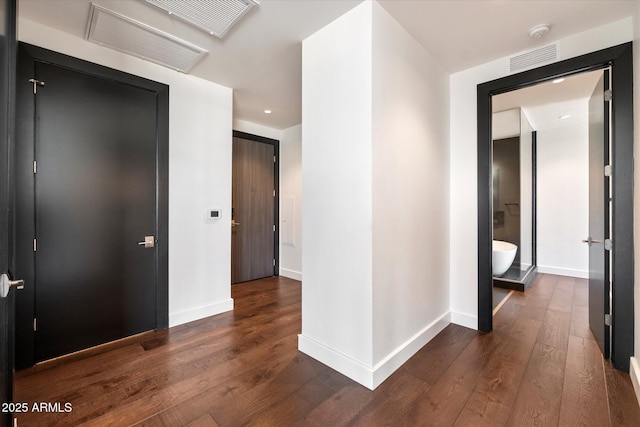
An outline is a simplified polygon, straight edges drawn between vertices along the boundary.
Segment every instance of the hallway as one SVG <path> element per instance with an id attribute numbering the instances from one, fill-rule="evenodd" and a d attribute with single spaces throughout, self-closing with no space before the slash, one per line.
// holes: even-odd
<path id="1" fill-rule="evenodd" d="M 533 425 L 640 426 L 640 412 L 628 376 L 604 364 L 587 326 L 587 280 L 539 274 L 525 294 L 514 293 L 494 317 L 494 333 L 484 334 L 451 324 L 377 389 L 372 392 L 297 351 L 297 335 L 300 331 L 301 283 L 280 276 L 232 286 L 235 311 L 211 317 L 163 331 L 148 333 L 99 349 L 17 373 L 14 402 L 51 402 L 72 403 L 71 413 L 17 413 L 19 425 L 107 425 L 176 426 L 301 425 L 334 426 L 349 425 L 522 426 Z"/>

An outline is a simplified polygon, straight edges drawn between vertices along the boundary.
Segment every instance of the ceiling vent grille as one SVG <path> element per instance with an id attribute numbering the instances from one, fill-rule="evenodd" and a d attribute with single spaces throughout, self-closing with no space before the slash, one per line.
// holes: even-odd
<path id="1" fill-rule="evenodd" d="M 511 57 L 510 60 L 510 73 L 526 70 L 553 62 L 554 62 L 560 59 L 560 51 L 558 43 L 556 43 L 531 51 Z"/>
<path id="2" fill-rule="evenodd" d="M 259 3 L 255 0 L 145 0 L 146 2 L 164 10 L 182 20 L 219 38 L 223 38 L 228 31 L 253 7 Z"/>
<path id="3" fill-rule="evenodd" d="M 92 3 L 86 34 L 86 39 L 90 41 L 173 69 L 182 72 L 186 73 L 201 59 L 206 55 L 208 51 L 169 34 Z"/>

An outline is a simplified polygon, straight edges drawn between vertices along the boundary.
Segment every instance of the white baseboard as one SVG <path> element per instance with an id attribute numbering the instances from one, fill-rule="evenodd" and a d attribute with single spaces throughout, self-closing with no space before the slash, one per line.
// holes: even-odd
<path id="1" fill-rule="evenodd" d="M 338 351 L 302 334 L 298 335 L 298 350 L 304 353 L 370 389 L 373 390 L 373 378 L 372 369 L 364 364 Z"/>
<path id="2" fill-rule="evenodd" d="M 451 314 L 451 323 L 461 326 L 476 330 L 478 329 L 478 317 L 474 315 L 469 314 L 460 312 L 452 311 Z"/>
<path id="3" fill-rule="evenodd" d="M 368 366 L 328 346 L 302 334 L 298 335 L 298 349 L 308 355 L 348 377 L 373 391 L 379 385 L 450 323 L 450 313 L 447 312 L 397 348 L 381 361 L 373 367 Z"/>
<path id="4" fill-rule="evenodd" d="M 171 327 L 197 320 L 225 312 L 233 310 L 234 306 L 234 302 L 232 298 L 212 304 L 191 309 L 176 313 L 169 313 L 169 327 Z"/>
<path id="5" fill-rule="evenodd" d="M 589 274 L 588 270 L 584 270 L 572 269 L 556 267 L 546 266 L 542 266 L 538 265 L 537 269 L 538 273 L 552 274 L 557 275 L 588 279 L 588 274 Z"/>
<path id="6" fill-rule="evenodd" d="M 640 361 L 635 357 L 630 357 L 630 375 L 631 379 L 638 403 L 640 406 Z"/>
<path id="7" fill-rule="evenodd" d="M 284 268 L 281 267 L 279 270 L 279 274 L 282 276 L 292 279 L 300 281 L 302 281 L 302 272 L 297 271 Z"/>
<path id="8" fill-rule="evenodd" d="M 451 323 L 451 313 L 448 311 L 416 334 L 396 349 L 373 367 L 373 387 L 374 389 L 381 384 L 425 345 Z"/>

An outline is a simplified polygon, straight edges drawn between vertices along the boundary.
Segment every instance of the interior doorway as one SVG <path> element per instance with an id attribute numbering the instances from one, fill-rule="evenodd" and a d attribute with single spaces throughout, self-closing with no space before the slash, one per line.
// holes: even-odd
<path id="1" fill-rule="evenodd" d="M 278 219 L 279 214 L 278 199 L 279 175 L 278 171 L 279 141 L 241 132 L 234 131 L 233 136 L 232 174 L 231 271 L 232 284 L 278 275 L 279 262 L 278 257 L 279 238 Z"/>
<path id="2" fill-rule="evenodd" d="M 478 86 L 478 322 L 480 330 L 488 332 L 492 330 L 491 299 L 491 279 L 493 221 L 492 214 L 491 128 L 492 96 L 527 87 L 543 82 L 588 71 L 599 70 L 611 67 L 612 83 L 611 96 L 613 100 L 610 109 L 613 120 L 612 159 L 615 169 L 611 183 L 612 203 L 611 239 L 614 243 L 611 247 L 611 312 L 605 312 L 610 318 L 605 320 L 604 316 L 598 321 L 604 329 L 606 321 L 611 325 L 611 360 L 618 369 L 628 370 L 630 357 L 633 352 L 633 328 L 629 320 L 633 315 L 633 193 L 632 189 L 633 175 L 633 108 L 631 96 L 632 72 L 631 43 L 614 47 L 482 84 Z M 601 298 L 606 299 L 608 293 L 605 289 Z M 605 172 L 603 164 L 601 171 L 603 181 Z"/>

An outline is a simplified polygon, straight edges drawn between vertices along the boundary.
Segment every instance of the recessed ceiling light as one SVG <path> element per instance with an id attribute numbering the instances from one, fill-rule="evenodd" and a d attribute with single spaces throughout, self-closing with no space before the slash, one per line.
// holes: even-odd
<path id="1" fill-rule="evenodd" d="M 565 81 L 565 78 L 557 78 L 552 81 L 552 83 L 556 84 L 561 83 Z"/>
<path id="2" fill-rule="evenodd" d="M 269 109 L 265 109 L 264 112 L 266 114 L 270 114 L 273 112 Z"/>
<path id="3" fill-rule="evenodd" d="M 550 29 L 549 25 L 543 24 L 542 25 L 538 25 L 530 29 L 529 36 L 534 39 L 539 39 L 547 34 L 550 30 Z"/>
<path id="4" fill-rule="evenodd" d="M 571 117 L 568 113 L 567 115 L 563 115 L 558 117 L 560 119 L 566 119 L 570 117 Z"/>

